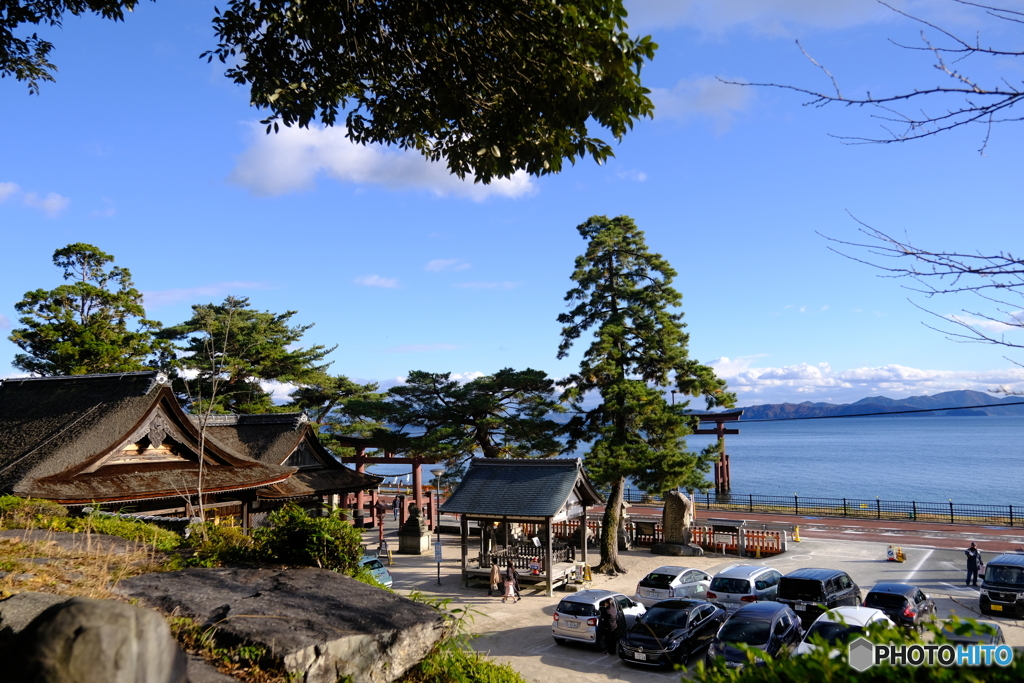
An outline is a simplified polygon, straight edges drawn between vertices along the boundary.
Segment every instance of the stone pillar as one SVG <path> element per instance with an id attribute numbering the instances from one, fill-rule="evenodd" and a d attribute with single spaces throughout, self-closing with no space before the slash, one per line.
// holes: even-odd
<path id="1" fill-rule="evenodd" d="M 399 554 L 407 554 L 420 555 L 429 549 L 430 537 L 423 520 L 419 507 L 414 504 L 409 509 L 409 518 L 399 531 Z"/>

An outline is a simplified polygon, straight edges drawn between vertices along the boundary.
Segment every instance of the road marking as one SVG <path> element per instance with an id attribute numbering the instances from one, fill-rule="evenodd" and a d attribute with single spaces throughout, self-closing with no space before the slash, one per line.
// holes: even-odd
<path id="1" fill-rule="evenodd" d="M 917 573 L 934 551 L 934 549 L 930 549 L 925 555 L 917 564 L 911 572 L 907 575 L 906 579 L 906 583 L 910 583 L 914 575 Z"/>

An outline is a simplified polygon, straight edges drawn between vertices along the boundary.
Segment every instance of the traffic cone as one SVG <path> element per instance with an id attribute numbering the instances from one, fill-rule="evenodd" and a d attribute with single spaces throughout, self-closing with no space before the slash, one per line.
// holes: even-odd
<path id="1" fill-rule="evenodd" d="M 896 561 L 901 563 L 906 561 L 906 557 L 901 547 L 897 545 L 896 552 Z"/>
<path id="2" fill-rule="evenodd" d="M 799 526 L 796 526 L 795 529 L 793 538 L 794 542 L 801 542 L 801 540 L 799 530 Z"/>

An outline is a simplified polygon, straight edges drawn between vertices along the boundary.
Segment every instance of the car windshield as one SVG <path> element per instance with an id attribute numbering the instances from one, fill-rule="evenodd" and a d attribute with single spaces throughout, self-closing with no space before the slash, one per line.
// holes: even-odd
<path id="1" fill-rule="evenodd" d="M 660 608 L 656 606 L 649 610 L 641 617 L 644 622 L 653 625 L 658 625 L 667 626 L 675 628 L 682 628 L 686 627 L 688 614 L 686 611 L 676 609 Z"/>
<path id="2" fill-rule="evenodd" d="M 865 600 L 864 605 L 868 607 L 885 610 L 897 609 L 902 610 L 906 603 L 906 597 L 901 595 L 886 593 L 875 593 L 873 592 L 868 594 Z"/>
<path id="3" fill-rule="evenodd" d="M 841 624 L 842 623 L 816 621 L 809 630 L 806 638 L 809 642 L 814 636 L 824 638 L 826 642 L 830 644 L 843 643 L 850 639 L 852 635 L 862 633 L 864 629 L 860 626 Z"/>
<path id="4" fill-rule="evenodd" d="M 722 577 L 715 577 L 710 584 L 710 590 L 714 592 L 731 593 L 746 594 L 750 592 L 750 585 L 749 581 L 743 579 Z"/>
<path id="5" fill-rule="evenodd" d="M 562 614 L 573 616 L 585 617 L 598 616 L 598 610 L 596 606 L 587 603 L 564 600 L 558 606 L 557 611 Z"/>
<path id="6" fill-rule="evenodd" d="M 673 574 L 657 573 L 651 573 L 644 579 L 643 583 L 655 586 L 668 586 L 676 579 L 677 575 Z"/>
<path id="7" fill-rule="evenodd" d="M 783 577 L 780 581 L 778 592 L 778 597 L 784 599 L 819 602 L 822 601 L 822 585 L 820 581 L 804 579 Z"/>
<path id="8" fill-rule="evenodd" d="M 770 633 L 770 622 L 761 620 L 733 619 L 725 623 L 717 638 L 730 643 L 742 643 L 750 645 L 762 645 L 768 642 Z"/>
<path id="9" fill-rule="evenodd" d="M 986 571 L 984 579 L 987 582 L 1014 586 L 1024 588 L 1024 569 L 1017 567 L 993 565 L 989 565 Z"/>

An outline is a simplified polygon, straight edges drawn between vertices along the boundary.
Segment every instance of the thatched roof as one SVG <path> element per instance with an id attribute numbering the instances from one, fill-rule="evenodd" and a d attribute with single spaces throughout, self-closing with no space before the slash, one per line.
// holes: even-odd
<path id="1" fill-rule="evenodd" d="M 274 413 L 276 414 L 210 416 L 206 432 L 220 443 L 255 460 L 268 464 L 282 465 L 286 463 L 301 468 L 291 478 L 267 488 L 260 489 L 257 493 L 260 498 L 278 499 L 344 493 L 377 488 L 384 477 L 358 472 L 344 465 L 322 445 L 312 425 L 304 413 Z M 193 421 L 198 422 L 199 418 L 193 416 Z"/>
<path id="2" fill-rule="evenodd" d="M 12 378 L 0 383 L 0 490 L 22 496 L 45 498 L 66 504 L 137 500 L 180 496 L 196 490 L 199 474 L 199 431 L 178 404 L 165 377 L 157 372 L 144 372 L 49 378 Z M 260 462 L 234 451 L 211 437 L 207 439 L 202 491 L 210 493 L 255 488 L 283 481 L 296 469 Z"/>

